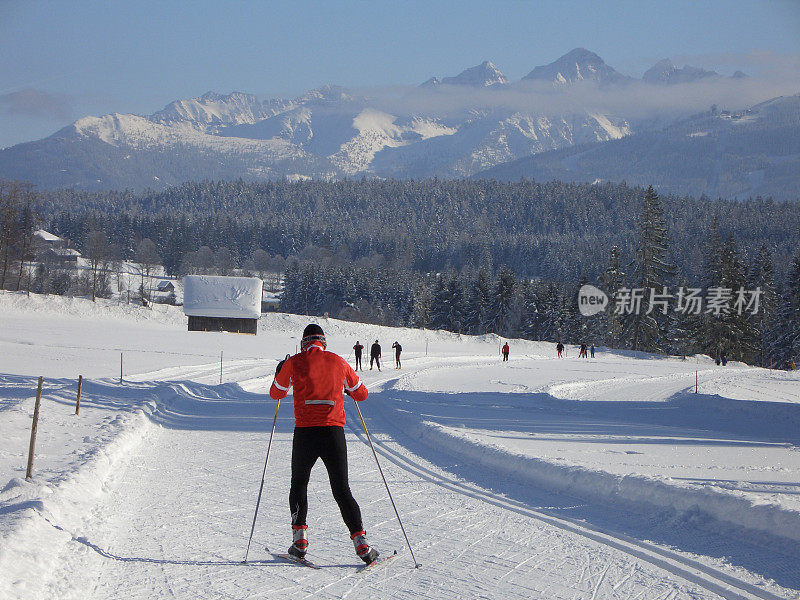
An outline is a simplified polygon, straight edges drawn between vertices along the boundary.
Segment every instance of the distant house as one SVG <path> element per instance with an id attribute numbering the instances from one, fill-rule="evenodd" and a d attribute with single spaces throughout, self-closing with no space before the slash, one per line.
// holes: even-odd
<path id="1" fill-rule="evenodd" d="M 261 307 L 263 283 L 260 279 L 251 277 L 231 277 L 191 275 L 183 279 L 184 297 L 184 312 L 188 317 L 188 331 L 222 331 L 253 334 L 257 334 L 257 323 L 261 313 Z"/>
<path id="2" fill-rule="evenodd" d="M 274 292 L 265 292 L 262 298 L 261 307 L 262 313 L 267 312 L 274 312 L 279 310 L 280 306 L 280 301 L 279 294 Z"/>
<path id="3" fill-rule="evenodd" d="M 46 262 L 50 262 L 62 266 L 77 266 L 78 260 L 81 256 L 80 252 L 74 249 L 66 248 L 50 248 L 39 255 L 39 260 Z"/>
<path id="4" fill-rule="evenodd" d="M 167 280 L 163 280 L 158 282 L 157 287 L 157 292 L 167 293 L 167 294 L 175 291 L 175 286 L 172 281 Z"/>
<path id="5" fill-rule="evenodd" d="M 67 248 L 69 244 L 68 240 L 55 235 L 40 228 L 33 233 L 33 242 L 36 248 L 41 251 L 44 251 L 51 248 Z"/>

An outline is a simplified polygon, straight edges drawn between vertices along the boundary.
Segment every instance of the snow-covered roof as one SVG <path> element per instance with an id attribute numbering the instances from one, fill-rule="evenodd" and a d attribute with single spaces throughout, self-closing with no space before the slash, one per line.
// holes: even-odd
<path id="1" fill-rule="evenodd" d="M 184 294 L 184 313 L 188 316 L 196 316 L 234 318 L 259 318 L 261 314 L 261 304 L 263 284 L 262 279 L 251 277 L 232 277 L 191 275 L 183 278 Z"/>
<path id="2" fill-rule="evenodd" d="M 79 257 L 81 256 L 80 252 L 74 249 L 68 248 L 51 248 L 49 251 L 59 256 L 66 257 Z"/>
<path id="3" fill-rule="evenodd" d="M 43 229 L 40 229 L 35 231 L 33 235 L 47 242 L 54 242 L 63 241 L 63 239 Z"/>

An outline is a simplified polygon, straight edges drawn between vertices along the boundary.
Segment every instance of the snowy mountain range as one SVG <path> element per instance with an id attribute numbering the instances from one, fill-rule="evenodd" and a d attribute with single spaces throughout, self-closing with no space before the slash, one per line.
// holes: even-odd
<path id="1" fill-rule="evenodd" d="M 619 182 L 623 180 L 636 185 L 653 185 L 662 191 L 683 195 L 737 198 L 761 196 L 790 200 L 800 200 L 800 94 L 773 99 L 739 112 L 712 110 L 678 121 L 663 129 L 638 132 L 619 140 L 603 144 L 589 144 L 545 152 L 499 165 L 479 173 L 473 177 L 513 181 L 525 178 L 543 181 L 554 180 L 597 183 L 605 181 Z"/>
<path id="2" fill-rule="evenodd" d="M 674 119 L 674 115 L 643 118 L 624 108 L 611 108 L 578 98 L 572 91 L 596 88 L 623 99 L 633 84 L 683 84 L 719 76 L 715 73 L 688 66 L 679 69 L 666 59 L 645 73 L 644 82 L 617 72 L 596 54 L 579 47 L 547 65 L 537 67 L 519 81 L 513 82 L 488 60 L 453 77 L 435 77 L 397 97 L 378 93 L 364 94 L 331 85 L 316 89 L 296 98 L 261 100 L 254 95 L 236 92 L 226 95 L 209 92 L 197 98 L 178 100 L 148 116 L 117 114 L 84 118 L 42 140 L 21 144 L 0 151 L 0 177 L 28 180 L 42 187 L 160 189 L 186 181 L 206 179 L 333 178 L 356 176 L 408 178 L 469 176 L 508 162 L 542 153 L 590 143 L 605 143 L 647 130 L 659 130 Z"/>

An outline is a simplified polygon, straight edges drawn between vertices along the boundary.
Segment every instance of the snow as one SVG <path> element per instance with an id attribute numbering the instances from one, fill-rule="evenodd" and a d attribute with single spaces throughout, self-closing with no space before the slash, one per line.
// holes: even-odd
<path id="1" fill-rule="evenodd" d="M 230 277 L 218 276 L 190 275 L 183 278 L 184 294 L 184 315 L 193 316 L 258 319 L 261 314 L 261 307 L 263 283 L 260 278 L 250 277 Z"/>
<path id="2" fill-rule="evenodd" d="M 604 141 L 610 139 L 620 139 L 630 134 L 630 128 L 626 123 L 622 126 L 615 126 L 607 116 L 595 113 L 590 116 L 595 120 L 602 130 L 606 133 L 607 137 L 601 136 L 599 132 L 597 134 L 597 141 Z"/>
<path id="3" fill-rule="evenodd" d="M 415 569 L 355 411 L 349 404 L 347 432 L 351 487 L 360 504 L 370 540 L 385 554 L 398 549 L 396 560 L 368 574 L 356 575 L 358 562 L 330 494 L 323 467 L 313 470 L 309 492 L 310 557 L 323 568 L 317 571 L 274 561 L 264 548 L 284 552 L 290 537 L 287 505 L 293 420 L 291 401 L 282 401 L 249 562 L 242 565 L 276 404 L 265 396 L 278 358 L 295 350 L 308 317 L 271 313 L 261 316 L 258 336 L 188 332 L 181 309 L 2 292 L 0 300 L 0 594 L 3 599 L 388 597 L 397 598 L 571 598 L 755 599 L 800 598 L 799 487 L 800 375 L 730 364 L 723 368 L 702 357 L 668 358 L 598 349 L 597 359 L 578 359 L 574 347 L 559 361 L 552 344 L 511 340 L 511 361 L 500 363 L 501 339 L 314 319 L 326 331 L 329 349 L 351 359 L 351 345 L 379 339 L 385 351 L 385 369 L 360 373 L 371 393 L 361 409 L 420 568 Z M 45 378 L 33 481 L 23 480 L 37 376 Z M 403 343 L 403 370 L 393 370 L 390 345 L 395 339 Z M 73 415 L 77 374 L 85 375 L 80 416 Z M 124 382 L 119 384 L 119 353 L 125 357 Z"/>
<path id="4" fill-rule="evenodd" d="M 46 242 L 54 242 L 63 241 L 61 238 L 43 229 L 39 229 L 32 234 L 37 237 Z"/>

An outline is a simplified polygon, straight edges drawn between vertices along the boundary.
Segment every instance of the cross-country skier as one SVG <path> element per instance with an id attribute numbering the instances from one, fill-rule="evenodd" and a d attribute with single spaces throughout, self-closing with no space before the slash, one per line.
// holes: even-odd
<path id="1" fill-rule="evenodd" d="M 580 344 L 579 354 L 579 358 L 587 358 L 587 346 L 584 342 Z"/>
<path id="2" fill-rule="evenodd" d="M 376 339 L 374 344 L 372 344 L 370 354 L 370 370 L 374 369 L 373 368 L 373 363 L 377 364 L 378 371 L 382 370 L 380 369 L 381 347 Z"/>
<path id="3" fill-rule="evenodd" d="M 595 348 L 593 344 L 590 347 L 590 354 L 591 358 L 595 358 Z"/>
<path id="4" fill-rule="evenodd" d="M 402 350 L 402 346 L 396 340 L 391 347 L 395 349 L 396 369 L 401 369 L 401 363 L 400 358 Z"/>
<path id="5" fill-rule="evenodd" d="M 345 420 L 343 390 L 357 401 L 364 401 L 369 393 L 355 372 L 343 358 L 326 350 L 326 337 L 318 324 L 310 324 L 304 329 L 301 344 L 301 352 L 279 363 L 269 394 L 276 401 L 287 396 L 289 388 L 293 387 L 295 423 L 291 463 L 291 483 L 289 497 L 293 535 L 293 541 L 288 553 L 303 559 L 308 549 L 307 524 L 307 488 L 312 468 L 320 457 L 327 470 L 333 495 L 352 539 L 357 555 L 368 565 L 380 555 L 367 541 L 359 506 L 352 495 L 348 480 L 347 452 L 344 431 Z"/>
<path id="6" fill-rule="evenodd" d="M 510 349 L 508 342 L 506 342 L 502 348 L 502 350 L 503 362 L 508 361 L 509 357 Z"/>
<path id="7" fill-rule="evenodd" d="M 363 370 L 362 361 L 362 353 L 364 346 L 360 344 L 360 341 L 357 341 L 353 348 L 355 355 L 355 370 Z"/>
<path id="8" fill-rule="evenodd" d="M 558 342 L 557 346 L 556 346 L 558 358 L 563 358 L 562 354 L 564 349 L 564 345 L 560 342 Z"/>

